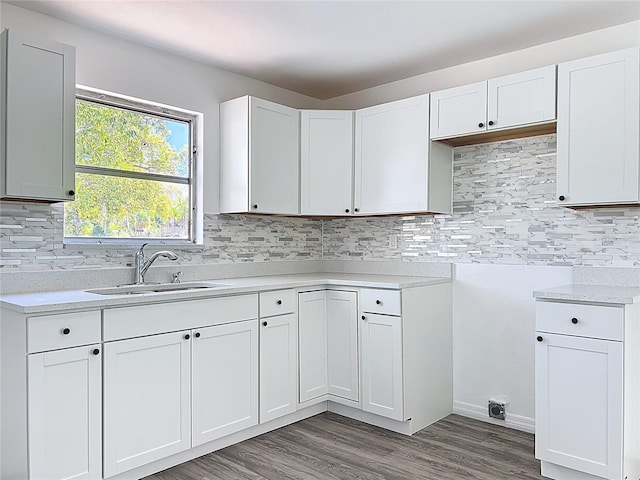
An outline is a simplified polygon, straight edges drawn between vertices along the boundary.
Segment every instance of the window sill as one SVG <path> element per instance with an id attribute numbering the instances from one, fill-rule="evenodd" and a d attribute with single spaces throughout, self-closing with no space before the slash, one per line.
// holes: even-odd
<path id="1" fill-rule="evenodd" d="M 124 249 L 128 250 L 140 248 L 143 243 L 147 243 L 149 247 L 169 247 L 181 250 L 201 251 L 204 247 L 204 243 L 197 243 L 180 240 L 170 240 L 148 239 L 143 238 L 137 239 L 125 239 L 121 240 L 111 239 L 106 239 L 102 240 L 94 239 L 65 238 L 63 241 L 63 249 L 99 249 L 103 250 L 108 249 Z"/>

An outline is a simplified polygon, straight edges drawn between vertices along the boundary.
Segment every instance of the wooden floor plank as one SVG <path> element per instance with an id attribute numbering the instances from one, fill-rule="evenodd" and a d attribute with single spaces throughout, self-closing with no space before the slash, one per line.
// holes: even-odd
<path id="1" fill-rule="evenodd" d="M 539 474 L 539 462 L 534 459 L 534 435 L 455 415 L 451 415 L 410 437 L 402 435 L 327 412 L 226 448 L 148 477 L 145 480 L 246 480 L 262 479 L 273 480 L 488 480 L 524 480 L 543 479 Z"/>

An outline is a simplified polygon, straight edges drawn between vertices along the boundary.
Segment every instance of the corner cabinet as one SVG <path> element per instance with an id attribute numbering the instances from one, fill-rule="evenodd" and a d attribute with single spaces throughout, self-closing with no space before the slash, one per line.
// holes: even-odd
<path id="1" fill-rule="evenodd" d="M 344 290 L 318 290 L 299 293 L 298 302 L 299 332 L 299 402 L 303 403 L 312 400 L 323 401 L 327 399 L 334 401 L 344 400 L 347 405 L 356 405 L 359 401 L 359 366 L 357 304 L 357 292 Z"/>
<path id="2" fill-rule="evenodd" d="M 0 199 L 33 200 L 47 202 L 69 201 L 74 199 L 75 189 L 75 47 L 50 41 L 33 39 L 21 36 L 20 32 L 5 30 L 0 38 L 1 62 L 1 99 L 0 130 L 1 134 L 0 161 Z"/>
<path id="3" fill-rule="evenodd" d="M 579 206 L 640 203 L 640 52 L 638 47 L 563 63 L 558 66 L 557 183 L 557 199 L 559 205 Z"/>
<path id="4" fill-rule="evenodd" d="M 431 139 L 442 139 L 480 133 L 554 121 L 556 117 L 556 65 L 545 67 L 496 78 L 468 85 L 431 93 Z"/>
<path id="5" fill-rule="evenodd" d="M 220 150 L 221 154 L 220 179 L 220 205 L 222 213 L 255 213 L 297 215 L 299 211 L 299 117 L 298 110 L 254 97 L 246 96 L 225 102 L 220 105 Z"/>
<path id="6" fill-rule="evenodd" d="M 557 479 L 594 480 L 600 478 L 612 480 L 635 479 L 640 478 L 640 331 L 639 305 L 607 305 L 537 301 L 536 308 L 535 388 L 536 394 L 536 457 L 542 461 L 541 475 Z"/>
<path id="7" fill-rule="evenodd" d="M 422 212 L 451 213 L 452 179 L 452 150 L 445 146 L 429 142 L 429 95 L 427 94 L 358 110 L 355 115 L 355 156 L 354 213 L 366 215 Z"/>

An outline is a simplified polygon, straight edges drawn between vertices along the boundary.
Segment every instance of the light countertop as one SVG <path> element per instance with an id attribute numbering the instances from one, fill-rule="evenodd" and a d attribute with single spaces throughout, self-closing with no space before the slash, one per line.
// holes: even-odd
<path id="1" fill-rule="evenodd" d="M 534 297 L 539 300 L 550 300 L 597 303 L 614 304 L 631 304 L 640 302 L 640 287 L 607 286 L 603 285 L 570 284 L 558 287 L 533 292 Z"/>
<path id="2" fill-rule="evenodd" d="M 451 278 L 435 277 L 334 273 L 311 273 L 220 279 L 211 280 L 208 282 L 225 285 L 219 288 L 147 293 L 142 295 L 103 295 L 81 290 L 75 290 L 13 294 L 0 297 L 0 307 L 26 314 L 70 311 L 84 309 L 97 309 L 122 306 L 139 305 L 168 301 L 187 300 L 291 288 L 310 288 L 335 286 L 392 289 L 398 289 L 446 283 L 451 283 Z"/>

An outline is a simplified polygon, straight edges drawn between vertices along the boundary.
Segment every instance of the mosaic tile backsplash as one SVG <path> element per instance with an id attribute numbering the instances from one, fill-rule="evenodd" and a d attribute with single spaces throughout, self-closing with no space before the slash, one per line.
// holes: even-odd
<path id="1" fill-rule="evenodd" d="M 235 215 L 206 215 L 204 219 L 204 246 L 190 246 L 186 248 L 167 247 L 178 253 L 179 259 L 175 264 L 192 265 L 215 263 L 256 262 L 291 260 L 322 260 L 322 226 L 320 221 L 301 218 L 264 217 Z M 63 246 L 63 204 L 47 205 L 3 202 L 0 211 L 0 243 L 2 250 L 0 269 L 40 270 L 47 269 L 85 269 L 107 267 L 121 267 L 131 265 L 135 247 L 104 247 L 73 245 Z"/>
<path id="2" fill-rule="evenodd" d="M 456 148 L 454 160 L 454 211 L 452 215 L 429 215 L 398 217 L 356 218 L 328 220 L 207 214 L 204 220 L 204 246 L 178 249 L 181 264 L 202 264 L 299 260 L 387 260 L 409 262 L 431 262 L 640 267 L 640 207 L 604 208 L 575 211 L 558 206 L 555 200 L 556 135 L 550 135 L 497 143 Z M 63 247 L 62 230 L 63 213 L 61 204 L 46 205 L 31 203 L 2 202 L 0 210 L 0 270 L 83 269 L 125 266 L 133 261 L 132 248 L 84 247 L 79 245 Z"/>
<path id="3" fill-rule="evenodd" d="M 555 199 L 556 135 L 549 135 L 496 143 L 456 148 L 454 154 L 453 214 L 334 220 L 325 222 L 323 229 L 323 259 L 360 259 L 367 260 L 392 259 L 404 261 L 550 265 L 640 267 L 640 207 L 606 208 L 573 210 L 558 206 Z"/>

